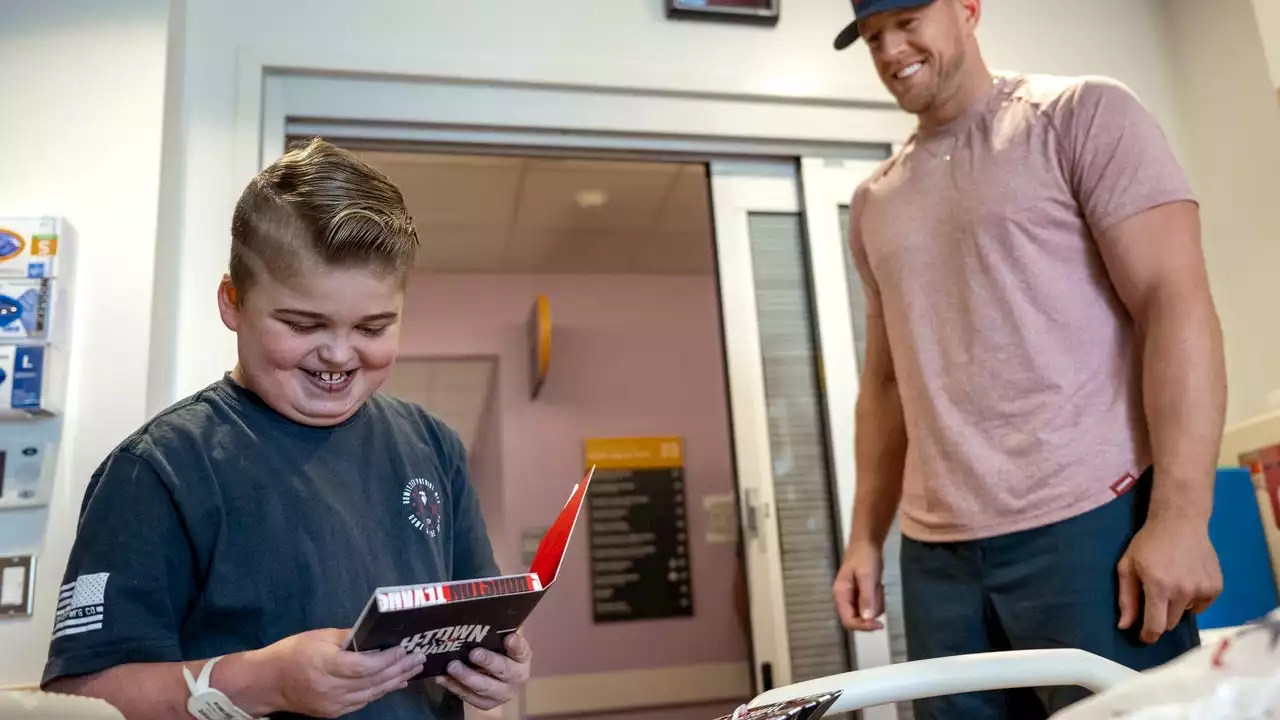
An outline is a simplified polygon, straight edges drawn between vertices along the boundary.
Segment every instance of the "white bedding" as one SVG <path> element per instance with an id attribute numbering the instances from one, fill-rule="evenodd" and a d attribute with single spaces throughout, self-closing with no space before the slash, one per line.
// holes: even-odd
<path id="1" fill-rule="evenodd" d="M 1078 704 L 1054 716 L 1054 720 L 1261 720 L 1280 719 L 1280 609 L 1262 621 L 1230 632 L 1207 637 L 1202 647 L 1170 663 Z"/>

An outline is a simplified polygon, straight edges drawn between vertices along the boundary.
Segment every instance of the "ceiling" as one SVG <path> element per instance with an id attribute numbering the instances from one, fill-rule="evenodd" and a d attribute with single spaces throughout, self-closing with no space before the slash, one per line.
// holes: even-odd
<path id="1" fill-rule="evenodd" d="M 381 392 L 418 404 L 452 428 L 459 434 L 468 452 L 472 450 L 481 428 L 494 380 L 496 366 L 494 359 L 420 359 L 402 358 L 393 364 L 390 376 L 381 387 Z"/>
<path id="2" fill-rule="evenodd" d="M 440 273 L 557 273 L 702 275 L 714 272 L 709 188 L 704 164 L 440 154 L 374 150 L 356 152 L 367 162 L 387 174 L 401 189 L 422 241 L 419 267 Z"/>

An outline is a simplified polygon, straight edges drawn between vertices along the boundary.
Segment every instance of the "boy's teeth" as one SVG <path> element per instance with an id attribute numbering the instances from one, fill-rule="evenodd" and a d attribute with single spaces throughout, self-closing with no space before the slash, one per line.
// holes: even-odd
<path id="1" fill-rule="evenodd" d="M 324 382 L 333 383 L 339 383 L 347 377 L 348 373 L 344 372 L 320 372 L 315 375 Z"/>

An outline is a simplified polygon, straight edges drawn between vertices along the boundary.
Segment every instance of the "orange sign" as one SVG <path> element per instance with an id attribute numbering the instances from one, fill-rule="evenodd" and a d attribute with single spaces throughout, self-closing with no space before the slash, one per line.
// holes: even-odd
<path id="1" fill-rule="evenodd" d="M 539 294 L 536 298 L 531 309 L 528 324 L 530 348 L 531 383 L 531 397 L 536 399 L 541 392 L 549 371 L 551 340 L 551 324 L 549 302 L 545 295 Z"/>
<path id="2" fill-rule="evenodd" d="M 679 468 L 683 466 L 683 446 L 682 439 L 678 437 L 648 437 L 644 438 L 598 438 L 585 440 L 586 466 L 595 466 L 601 469 L 660 469 Z"/>
<path id="3" fill-rule="evenodd" d="M 58 235 L 32 235 L 32 255 L 37 257 L 46 256 L 52 256 L 57 254 L 58 240 Z"/>

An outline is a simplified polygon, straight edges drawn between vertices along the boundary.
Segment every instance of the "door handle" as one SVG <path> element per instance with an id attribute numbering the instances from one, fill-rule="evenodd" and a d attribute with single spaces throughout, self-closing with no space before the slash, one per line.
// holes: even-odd
<path id="1" fill-rule="evenodd" d="M 753 539 L 759 537 L 761 520 L 766 521 L 771 517 L 771 509 L 768 503 L 759 500 L 760 492 L 757 488 L 746 488 L 744 502 L 744 523 L 747 536 Z"/>

